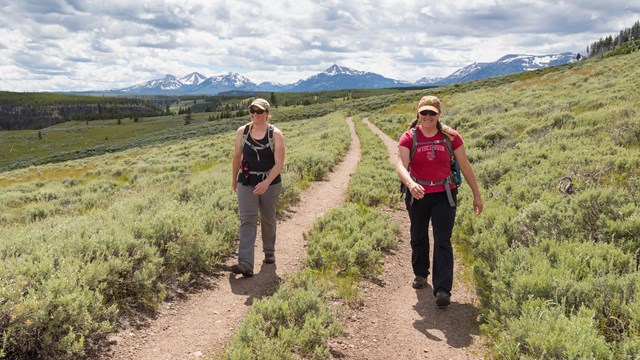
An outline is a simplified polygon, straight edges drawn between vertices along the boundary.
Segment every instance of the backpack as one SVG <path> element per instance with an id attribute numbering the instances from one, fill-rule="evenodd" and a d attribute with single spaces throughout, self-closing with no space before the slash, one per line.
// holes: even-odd
<path id="1" fill-rule="evenodd" d="M 267 136 L 268 134 L 268 144 L 262 145 L 257 146 L 248 141 L 249 131 L 250 131 L 251 123 L 247 123 L 244 128 L 242 137 L 242 141 L 243 147 L 245 144 L 253 149 L 256 153 L 259 161 L 260 159 L 258 151 L 270 147 L 271 151 L 273 152 L 275 148 L 275 144 L 273 140 L 274 126 L 271 124 L 268 125 Z"/>
<path id="2" fill-rule="evenodd" d="M 437 185 L 444 184 L 448 199 L 451 207 L 455 207 L 456 205 L 451 194 L 449 183 L 453 183 L 457 186 L 461 185 L 463 181 L 459 167 L 456 161 L 452 146 L 451 141 L 447 135 L 443 133 L 443 140 L 439 140 L 424 142 L 418 142 L 418 138 L 417 127 L 411 127 L 412 139 L 412 148 L 410 151 L 410 155 L 409 164 L 407 169 L 410 170 L 412 160 L 418 145 L 435 145 L 444 142 L 450 157 L 450 162 L 451 174 L 443 180 L 437 182 L 414 179 L 418 184 L 425 185 Z M 405 191 L 403 183 L 400 191 Z M 435 152 L 434 146 L 431 150 Z"/>
<path id="3" fill-rule="evenodd" d="M 273 139 L 274 127 L 271 123 L 270 125 L 269 123 L 267 132 L 268 140 L 268 144 L 261 144 L 257 146 L 250 142 L 248 139 L 251 123 L 247 123 L 243 129 L 242 142 L 243 146 L 247 145 L 256 152 L 257 160 L 260 161 L 259 150 L 263 150 L 269 147 L 273 153 L 275 148 L 275 143 Z M 249 175 L 256 175 L 261 176 L 263 180 L 269 175 L 270 171 L 250 171 L 248 167 L 248 163 L 243 162 L 242 166 L 241 171 L 243 175 L 243 179 L 248 179 Z M 246 185 L 244 181 L 242 185 Z"/>

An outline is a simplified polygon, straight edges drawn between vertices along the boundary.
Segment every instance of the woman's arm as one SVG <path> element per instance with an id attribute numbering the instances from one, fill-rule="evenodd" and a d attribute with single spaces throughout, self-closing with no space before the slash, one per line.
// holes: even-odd
<path id="1" fill-rule="evenodd" d="M 236 135 L 234 145 L 234 151 L 232 165 L 232 188 L 234 192 L 237 192 L 237 179 L 238 173 L 240 169 L 243 155 L 242 152 L 243 145 L 242 142 L 242 138 L 244 126 L 242 126 L 236 131 Z"/>
<path id="2" fill-rule="evenodd" d="M 410 158 L 410 150 L 403 146 L 398 146 L 398 156 L 396 164 L 396 170 L 402 182 L 409 190 L 412 196 L 417 199 L 421 199 L 424 195 L 424 191 L 423 187 L 412 179 L 408 169 Z"/>

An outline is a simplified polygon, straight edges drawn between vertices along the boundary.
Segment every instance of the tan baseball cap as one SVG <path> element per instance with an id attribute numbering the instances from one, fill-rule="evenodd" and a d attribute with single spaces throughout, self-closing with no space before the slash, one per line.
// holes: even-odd
<path id="1" fill-rule="evenodd" d="M 420 99 L 420 100 L 418 104 L 418 110 L 416 111 L 420 112 L 424 110 L 429 110 L 434 111 L 439 114 L 441 110 L 440 100 L 437 97 L 433 96 L 425 96 Z"/>
<path id="2" fill-rule="evenodd" d="M 265 110 L 268 112 L 270 112 L 270 105 L 268 101 L 264 99 L 260 98 L 256 98 L 251 104 L 249 107 L 250 108 L 254 106 L 255 106 L 263 110 Z"/>

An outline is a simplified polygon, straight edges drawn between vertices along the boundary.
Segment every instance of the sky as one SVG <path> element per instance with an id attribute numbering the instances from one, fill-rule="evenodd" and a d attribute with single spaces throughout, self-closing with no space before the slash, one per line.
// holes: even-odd
<path id="1" fill-rule="evenodd" d="M 492 62 L 507 54 L 545 55 L 566 52 L 585 54 L 588 45 L 608 35 L 616 35 L 640 19 L 640 2 L 625 0 L 447 0 L 435 1 L 369 0 L 4 0 L 0 0 L 0 91 L 76 91 L 118 89 L 171 75 L 179 77 L 196 71 L 208 77 L 233 72 L 241 74 L 257 84 L 267 81 L 289 84 L 324 71 L 333 64 L 376 73 L 389 78 L 414 82 L 424 77 L 446 77 L 458 69 L 476 62 Z"/>

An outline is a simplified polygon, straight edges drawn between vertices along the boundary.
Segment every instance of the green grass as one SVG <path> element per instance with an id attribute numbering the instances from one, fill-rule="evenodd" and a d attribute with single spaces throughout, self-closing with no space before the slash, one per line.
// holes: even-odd
<path id="1" fill-rule="evenodd" d="M 185 139 L 199 134 L 189 134 L 189 130 L 206 128 L 201 135 L 208 135 L 219 132 L 220 123 L 207 123 L 204 115 L 195 116 L 192 125 L 184 126 L 184 115 L 149 118 L 142 118 L 138 123 L 129 118 L 122 119 L 120 124 L 115 120 L 96 120 L 88 122 L 68 122 L 40 130 L 22 130 L 7 132 L 0 132 L 0 170 L 6 170 L 58 161 L 70 160 L 110 152 L 117 151 L 165 142 L 182 135 Z M 238 120 L 229 122 L 235 125 L 241 124 Z M 222 131 L 231 129 L 227 128 Z"/>
<path id="2" fill-rule="evenodd" d="M 155 310 L 169 288 L 188 286 L 193 276 L 213 272 L 234 249 L 238 231 L 237 202 L 230 186 L 231 157 L 236 128 L 216 135 L 200 136 L 177 142 L 171 141 L 155 146 L 149 145 L 109 154 L 0 173 L 0 288 L 0 327 L 4 330 L 0 355 L 11 358 L 76 358 L 86 355 L 85 351 L 113 330 L 119 316 Z M 278 124 L 285 134 L 290 155 L 285 173 L 281 210 L 298 201 L 299 184 L 322 179 L 328 171 L 318 171 L 319 163 L 328 170 L 346 153 L 350 139 L 343 116 L 337 113 L 326 117 Z"/>
<path id="3" fill-rule="evenodd" d="M 640 53 L 595 60 L 547 70 L 422 91 L 409 91 L 337 102 L 333 104 L 283 109 L 275 120 L 286 135 L 289 152 L 283 199 L 294 203 L 301 188 L 322 177 L 346 152 L 350 138 L 343 119 L 345 114 L 362 114 L 397 139 L 414 115 L 416 100 L 428 93 L 440 96 L 444 108 L 443 121 L 460 131 L 482 188 L 486 209 L 480 218 L 465 210 L 459 213 L 453 237 L 472 253 L 476 285 L 480 296 L 482 328 L 497 358 L 636 358 L 640 356 L 640 281 L 638 273 L 640 173 Z M 13 152 L 0 152 L 4 156 L 22 155 L 3 161 L 21 170 L 0 172 L 0 299 L 0 328 L 5 329 L 0 355 L 7 357 L 74 357 L 114 328 L 118 313 L 154 309 L 169 286 L 186 285 L 193 274 L 210 271 L 232 248 L 238 225 L 234 199 L 229 193 L 229 162 L 233 132 L 247 118 L 209 122 L 197 116 L 194 125 L 184 126 L 181 117 L 174 117 L 164 129 L 146 129 L 137 137 L 125 132 L 116 144 L 102 147 L 84 143 L 73 129 L 84 124 L 59 125 L 72 136 L 59 139 L 90 148 L 62 149 L 53 157 L 46 152 L 30 158 L 30 141 L 13 139 Z M 289 283 L 273 301 L 256 307 L 239 334 L 255 334 L 265 342 L 250 344 L 240 341 L 238 356 L 252 354 L 326 358 L 326 340 L 340 331 L 327 309 L 327 303 L 339 297 L 345 304 L 358 304 L 357 280 L 381 270 L 378 260 L 393 235 L 378 229 L 390 230 L 388 220 L 364 204 L 389 204 L 383 197 L 368 199 L 359 190 L 373 185 L 354 182 L 351 197 L 359 202 L 328 213 L 308 235 L 309 249 L 308 269 Z M 559 192 L 557 183 L 566 176 L 572 179 L 573 192 Z M 387 161 L 386 148 L 379 144 L 379 152 L 361 162 Z M 462 208 L 471 204 L 471 193 L 462 189 L 458 202 Z M 103 130 L 117 132 L 134 124 L 108 124 Z M 354 230 L 370 225 L 369 239 L 361 239 Z M 25 166 L 71 158 L 78 160 L 32 167 Z M 384 170 L 380 182 L 393 179 L 392 169 Z M 362 126 L 358 126 L 359 136 L 375 144 Z M 269 317 L 272 309 L 280 309 L 283 317 Z M 287 313 L 287 300 L 297 310 Z M 371 172 L 370 166 L 360 166 L 358 171 Z M 330 115 L 337 108 L 345 112 Z M 275 328 L 284 330 L 274 337 Z"/>
<path id="4" fill-rule="evenodd" d="M 640 328 L 640 280 L 638 270 L 640 219 L 637 206 L 640 198 L 640 53 L 602 60 L 590 60 L 559 69 L 514 76 L 515 81 L 461 93 L 443 88 L 435 91 L 443 103 L 443 121 L 462 133 L 469 158 L 477 174 L 485 202 L 485 212 L 479 217 L 464 211 L 459 213 L 453 237 L 473 254 L 476 286 L 480 295 L 482 327 L 492 342 L 496 358 L 633 358 L 640 356 L 640 342 L 637 335 Z M 391 104 L 369 119 L 397 139 L 414 115 L 416 97 L 412 102 Z M 568 176 L 574 186 L 567 194 L 558 190 L 560 180 Z M 459 202 L 463 208 L 472 201 L 470 192 L 462 190 Z"/>

